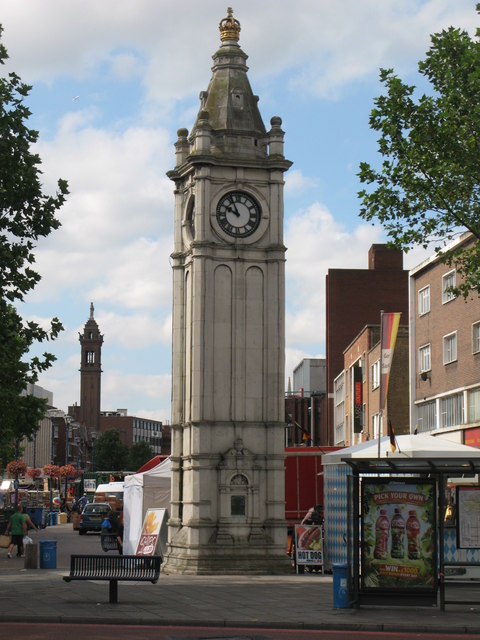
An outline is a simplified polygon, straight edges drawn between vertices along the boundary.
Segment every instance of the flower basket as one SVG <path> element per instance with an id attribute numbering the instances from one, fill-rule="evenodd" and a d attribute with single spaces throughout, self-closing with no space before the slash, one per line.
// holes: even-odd
<path id="1" fill-rule="evenodd" d="M 42 469 L 33 467 L 27 469 L 27 475 L 34 480 L 35 480 L 41 477 L 42 473 Z"/>
<path id="2" fill-rule="evenodd" d="M 15 460 L 8 463 L 6 468 L 8 473 L 10 477 L 24 476 L 27 470 L 27 466 L 23 460 Z"/>
<path id="3" fill-rule="evenodd" d="M 52 464 L 48 464 L 43 467 L 43 469 L 44 475 L 53 479 L 59 478 L 60 474 L 60 468 L 56 465 Z"/>
<path id="4" fill-rule="evenodd" d="M 61 476 L 67 478 L 72 478 L 76 477 L 77 473 L 77 472 L 76 468 L 72 465 L 71 464 L 67 464 L 60 467 L 59 471 Z"/>

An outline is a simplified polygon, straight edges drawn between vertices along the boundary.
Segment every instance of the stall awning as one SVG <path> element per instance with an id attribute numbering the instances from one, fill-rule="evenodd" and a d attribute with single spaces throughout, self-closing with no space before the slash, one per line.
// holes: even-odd
<path id="1" fill-rule="evenodd" d="M 388 458 L 342 458 L 342 462 L 344 462 L 350 466 L 356 474 L 446 474 L 450 477 L 459 477 L 465 475 L 473 475 L 480 472 L 480 458 L 397 458 L 392 457 Z"/>

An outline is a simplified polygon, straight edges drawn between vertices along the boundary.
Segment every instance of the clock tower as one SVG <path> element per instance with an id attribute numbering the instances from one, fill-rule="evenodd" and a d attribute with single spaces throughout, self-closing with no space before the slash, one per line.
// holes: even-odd
<path id="1" fill-rule="evenodd" d="M 240 25 L 230 8 L 219 26 L 221 45 L 213 57 L 212 76 L 207 90 L 200 93 L 200 110 L 190 135 L 185 128 L 178 131 L 175 168 L 167 174 L 175 184 L 174 250 L 172 254 L 173 282 L 172 443 L 172 499 L 166 571 L 201 574 L 282 572 L 287 569 L 284 482 L 284 313 L 283 174 L 292 164 L 283 156 L 284 137 L 279 116 L 271 119 L 271 129 L 267 133 L 247 76 L 246 55 L 239 46 Z"/>

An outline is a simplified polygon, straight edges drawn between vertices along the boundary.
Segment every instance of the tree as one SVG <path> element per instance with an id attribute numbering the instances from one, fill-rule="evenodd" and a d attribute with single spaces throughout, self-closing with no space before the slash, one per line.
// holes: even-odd
<path id="1" fill-rule="evenodd" d="M 132 470 L 137 470 L 141 467 L 153 457 L 153 453 L 151 447 L 146 441 L 140 441 L 135 443 L 131 446 L 129 450 L 129 454 L 128 469 Z"/>
<path id="2" fill-rule="evenodd" d="M 34 288 L 42 277 L 33 268 L 35 261 L 34 251 L 39 238 L 47 236 L 61 225 L 55 214 L 63 204 L 68 190 L 65 180 L 58 180 L 58 193 L 54 196 L 44 195 L 40 181 L 41 173 L 39 156 L 31 151 L 31 146 L 38 140 L 38 132 L 28 128 L 26 122 L 31 114 L 24 102 L 28 95 L 31 87 L 21 82 L 19 76 L 13 72 L 0 79 L 0 265 L 0 382 L 0 457 L 4 461 L 12 454 L 14 441 L 33 434 L 45 412 L 45 400 L 23 395 L 28 382 L 35 383 L 40 372 L 49 368 L 56 357 L 46 352 L 41 356 L 28 356 L 31 347 L 46 340 L 55 339 L 63 327 L 57 318 L 53 318 L 48 329 L 44 329 L 36 323 L 23 320 L 18 309 L 26 294 Z M 4 65 L 9 56 L 1 41 L 2 28 L 0 24 L 0 64 Z"/>
<path id="3" fill-rule="evenodd" d="M 358 192 L 362 202 L 360 216 L 369 222 L 377 218 L 385 229 L 392 245 L 407 251 L 416 245 L 433 248 L 445 263 L 455 265 L 464 281 L 453 291 L 466 297 L 472 292 L 480 293 L 480 244 L 476 240 L 480 238 L 480 29 L 472 39 L 467 32 L 451 27 L 431 37 L 431 46 L 424 60 L 418 63 L 419 73 L 431 84 L 432 92 L 415 97 L 415 86 L 405 84 L 392 70 L 381 69 L 379 74 L 387 92 L 374 100 L 375 106 L 370 115 L 370 128 L 379 132 L 378 149 L 383 158 L 381 169 L 377 170 L 365 162 L 360 163 L 360 181 L 370 186 Z M 472 233 L 475 241 L 468 249 L 445 250 L 445 246 L 458 235 L 467 230 Z"/>
<path id="4" fill-rule="evenodd" d="M 116 471 L 126 469 L 129 455 L 129 447 L 121 442 L 119 432 L 113 428 L 102 433 L 96 440 L 94 445 L 95 463 L 95 468 L 104 471 Z"/>

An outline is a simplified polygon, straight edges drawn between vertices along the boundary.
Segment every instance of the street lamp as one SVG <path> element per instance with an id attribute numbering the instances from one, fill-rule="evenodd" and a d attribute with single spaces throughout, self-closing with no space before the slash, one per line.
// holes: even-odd
<path id="1" fill-rule="evenodd" d="M 55 433 L 54 418 L 65 418 L 65 413 L 61 410 L 52 408 L 46 411 L 45 416 L 50 419 L 51 425 L 50 461 L 53 466 L 54 464 L 54 443 Z M 52 513 L 53 509 L 53 492 L 52 479 L 50 476 L 49 481 L 49 491 L 50 513 Z"/>

